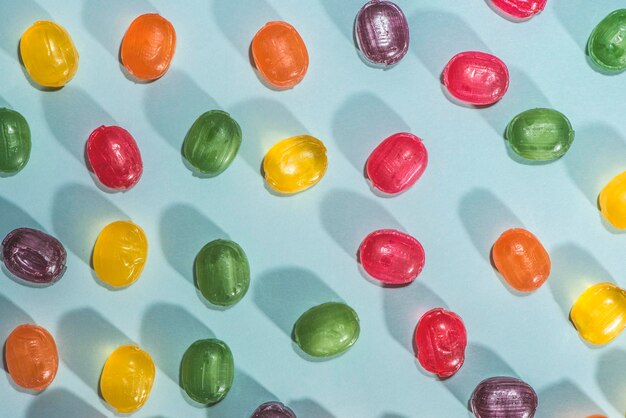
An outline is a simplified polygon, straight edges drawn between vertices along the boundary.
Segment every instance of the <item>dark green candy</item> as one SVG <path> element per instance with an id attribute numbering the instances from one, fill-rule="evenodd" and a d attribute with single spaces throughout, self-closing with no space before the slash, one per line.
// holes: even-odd
<path id="1" fill-rule="evenodd" d="M 525 111 L 514 118 L 507 127 L 505 136 L 513 150 L 523 158 L 536 161 L 550 161 L 559 158 L 565 154 L 574 140 L 574 131 L 568 119 L 561 113 L 552 109 L 538 108 Z"/>
<path id="2" fill-rule="evenodd" d="M 230 306 L 241 300 L 248 290 L 250 282 L 250 271 L 247 257 L 242 248 L 234 242 L 227 240 L 215 240 L 207 244 L 201 249 L 196 258 L 195 267 L 196 284 L 205 298 L 213 304 L 223 306 Z"/>
<path id="3" fill-rule="evenodd" d="M 200 173 L 213 176 L 220 174 L 231 164 L 237 153 L 242 140 L 242 133 L 239 125 L 228 113 L 218 110 L 212 110 L 201 115 L 194 123 L 185 137 L 182 150 L 184 158 Z"/>
<path id="4" fill-rule="evenodd" d="M 297 321 L 294 327 L 294 339 L 298 346 L 307 354 L 317 357 L 327 357 L 339 354 L 350 348 L 358 339 L 360 331 L 359 319 L 355 311 L 345 303 L 329 302 L 314 307 L 305 312 Z"/>
<path id="5" fill-rule="evenodd" d="M 185 352 L 182 359 L 180 370 L 180 380 L 183 388 L 190 398 L 199 403 L 206 404 L 214 404 L 220 401 L 227 395 L 233 384 L 235 370 L 233 357 L 230 348 L 223 342 L 215 338 L 195 341 Z"/>
<path id="6" fill-rule="evenodd" d="M 31 150 L 31 136 L 29 126 L 24 117 L 18 112 L 5 108 L 0 108 L 0 172 L 8 174 L 13 174 L 19 172 L 27 163 L 29 159 Z"/>
<path id="7" fill-rule="evenodd" d="M 590 36 L 587 47 L 588 53 L 593 62 L 602 68 L 611 71 L 622 71 L 626 69 L 626 9 L 620 9 L 611 13 L 607 16 L 595 27 Z"/>

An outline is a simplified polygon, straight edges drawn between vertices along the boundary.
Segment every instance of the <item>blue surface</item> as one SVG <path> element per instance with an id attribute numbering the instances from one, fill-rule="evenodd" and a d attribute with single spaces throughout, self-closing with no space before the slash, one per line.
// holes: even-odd
<path id="1" fill-rule="evenodd" d="M 57 340 L 62 361 L 54 384 L 37 397 L 15 390 L 4 372 L 0 378 L 0 417 L 97 417 L 113 415 L 97 395 L 98 376 L 108 353 L 121 343 L 134 341 L 151 353 L 157 365 L 157 378 L 149 401 L 134 417 L 247 417 L 259 403 L 277 398 L 289 405 L 303 418 L 358 418 L 466 417 L 469 394 L 481 379 L 502 374 L 518 376 L 536 388 L 540 401 L 537 417 L 581 417 L 600 412 L 616 418 L 626 411 L 626 336 L 622 336 L 604 348 L 592 348 L 583 343 L 567 319 L 571 303 L 588 284 L 611 280 L 625 287 L 624 236 L 604 226 L 595 204 L 598 191 L 614 175 L 626 169 L 626 128 L 624 124 L 624 75 L 604 76 L 589 66 L 584 53 L 586 40 L 594 25 L 619 5 L 614 1 L 550 0 L 544 13 L 520 25 L 497 16 L 483 1 L 399 2 L 411 24 L 411 50 L 398 66 L 386 71 L 369 68 L 359 59 L 352 41 L 352 21 L 362 1 L 196 0 L 192 1 L 0 0 L 0 70 L 0 103 L 20 111 L 29 121 L 33 136 L 32 160 L 19 175 L 0 179 L 0 236 L 19 226 L 37 226 L 60 238 L 68 250 L 68 271 L 59 283 L 44 289 L 28 288 L 2 276 L 0 291 L 0 339 L 20 322 L 34 321 L 50 330 Z M 16 56 L 19 35 L 36 19 L 53 19 L 69 30 L 81 55 L 80 69 L 69 85 L 57 92 L 42 92 L 29 85 Z M 404 289 L 381 289 L 361 277 L 354 255 L 366 233 L 381 227 L 398 227 L 419 238 L 427 252 L 426 267 L 417 281 Z M 247 46 L 258 28 L 271 19 L 284 19 L 298 28 L 309 49 L 310 67 L 305 80 L 292 91 L 274 92 L 261 85 L 249 63 Z M 203 244 L 218 237 L 231 237 L 248 252 L 253 276 L 249 293 L 238 305 L 224 312 L 203 304 L 192 283 L 192 261 Z M 492 108 L 476 110 L 451 104 L 441 91 L 438 75 L 451 55 L 470 48 L 494 53 L 508 64 L 512 80 L 506 97 Z M 258 170 L 264 153 L 275 141 L 304 132 L 324 140 L 328 148 L 329 170 L 316 187 L 292 197 L 277 197 L 267 191 Z M 121 73 L 116 51 L 127 25 L 139 14 L 156 10 L 174 23 L 179 44 L 170 72 L 152 84 L 134 84 Z M 301 357 L 290 342 L 290 330 L 295 319 L 312 305 L 330 300 L 344 300 L 358 311 L 363 329 L 360 339 L 348 353 L 331 361 L 311 362 Z M 574 145 L 562 160 L 532 167 L 512 160 L 501 135 L 509 119 L 525 109 L 549 105 L 568 115 L 577 133 Z M 90 252 L 99 230 L 111 220 L 130 218 L 144 228 L 151 244 L 148 262 L 141 279 L 125 290 L 111 291 L 98 284 L 89 266 Z M 441 383 L 417 366 L 411 345 L 412 331 L 421 313 L 442 305 L 463 316 L 470 336 L 466 364 L 456 376 Z M 178 387 L 178 364 L 189 343 L 213 335 L 228 342 L 234 354 L 238 375 L 227 399 L 209 410 L 189 404 Z M 141 149 L 146 171 L 138 185 L 127 193 L 109 194 L 98 189 L 85 167 L 83 148 L 90 131 L 103 124 L 120 124 L 133 134 Z M 362 174 L 363 161 L 378 142 L 396 131 L 410 131 L 423 138 L 430 155 L 429 167 L 417 184 L 407 192 L 390 200 L 373 195 Z M 240 122 L 244 138 L 240 154 L 228 170 L 215 179 L 194 178 L 181 161 L 180 146 L 188 128 L 202 112 L 215 108 L 227 110 Z M 522 225 L 537 234 L 552 256 L 553 272 L 546 286 L 522 298 L 508 291 L 489 264 L 489 247 L 504 229 Z"/>

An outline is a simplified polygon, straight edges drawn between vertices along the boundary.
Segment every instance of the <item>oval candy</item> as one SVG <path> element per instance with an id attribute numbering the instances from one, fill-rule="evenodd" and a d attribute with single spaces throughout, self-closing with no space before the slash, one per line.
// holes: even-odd
<path id="1" fill-rule="evenodd" d="M 45 329 L 39 326 L 30 324 L 24 324 L 15 328 L 7 338 L 5 345 L 5 360 L 8 372 L 16 385 L 26 389 L 39 391 L 43 390 L 51 384 L 55 377 L 58 369 L 58 354 L 56 344 L 51 334 Z"/>
<path id="2" fill-rule="evenodd" d="M 573 142 L 575 134 L 567 117 L 556 110 L 543 108 L 536 108 L 521 113 L 512 119 L 506 129 L 505 136 L 512 150 L 523 158 L 536 161 L 551 161 L 559 158 L 567 152 Z"/>
<path id="3" fill-rule="evenodd" d="M 326 171 L 328 163 L 325 146 L 321 140 L 308 135 L 301 135 L 285 139 L 275 144 L 266 154 L 263 161 L 263 171 L 266 182 L 275 191 L 286 194 L 301 192 L 311 187 L 321 180 Z"/>
<path id="4" fill-rule="evenodd" d="M 508 15 L 516 19 L 528 19 L 543 11 L 548 0 L 490 0 L 495 7 Z"/>
<path id="5" fill-rule="evenodd" d="M 384 0 L 372 0 L 365 4 L 357 14 L 354 31 L 357 46 L 363 55 L 369 62 L 385 66 L 390 66 L 399 62 L 407 53 L 410 39 L 408 22 L 402 10 L 394 3 Z"/>
<path id="6" fill-rule="evenodd" d="M 31 151 L 31 134 L 29 126 L 25 118 L 19 112 L 5 108 L 0 108 L 0 173 L 10 174 L 14 174 L 22 170 L 29 160 Z"/>
<path id="7" fill-rule="evenodd" d="M 435 308 L 425 313 L 417 323 L 414 340 L 418 360 L 422 367 L 429 372 L 437 375 L 441 378 L 446 378 L 455 374 L 462 366 L 464 362 L 467 343 L 467 334 L 462 318 L 455 313 L 441 308 Z"/>
<path id="8" fill-rule="evenodd" d="M 242 141 L 242 133 L 239 125 L 228 113 L 218 110 L 211 110 L 201 115 L 194 123 L 185 137 L 183 145 L 183 155 L 193 168 L 201 173 L 213 176 L 218 175 L 228 168 L 236 156 Z"/>
<path id="9" fill-rule="evenodd" d="M 581 294 L 573 305 L 570 314 L 570 318 L 575 327 L 582 338 L 592 344 L 600 345 L 609 343 L 621 333 L 626 326 L 626 291 L 611 283 L 600 283 L 590 287 Z"/>
<path id="10" fill-rule="evenodd" d="M 500 100 L 508 90 L 509 82 L 509 74 L 507 66 L 497 57 L 487 53 L 475 51 L 467 51 L 458 54 L 451 58 L 445 67 L 442 74 L 442 81 L 447 90 L 453 97 L 462 102 L 473 105 L 480 106 L 490 105 Z"/>
<path id="11" fill-rule="evenodd" d="M 261 405 L 255 410 L 250 418 L 297 418 L 295 413 L 288 407 L 279 402 L 268 402 Z"/>
<path id="12" fill-rule="evenodd" d="M 365 169 L 368 178 L 374 187 L 387 194 L 395 194 L 403 192 L 410 188 L 421 176 L 427 167 L 428 159 L 428 153 L 421 139 L 409 133 L 396 133 L 382 141 L 372 152 L 368 158 Z"/>
<path id="13" fill-rule="evenodd" d="M 626 229 L 626 171 L 614 177 L 601 191 L 598 198 L 598 202 L 602 215 L 610 224 L 619 229 Z"/>
<path id="14" fill-rule="evenodd" d="M 158 14 L 145 14 L 138 17 L 131 23 L 122 40 L 120 51 L 120 58 L 126 70 L 136 78 L 142 81 L 150 81 L 155 80 L 163 76 L 169 68 L 175 52 L 176 44 L 176 33 L 172 24 L 167 20 Z"/>
<path id="15" fill-rule="evenodd" d="M 360 333 L 359 319 L 355 311 L 345 303 L 329 302 L 314 307 L 303 313 L 295 324 L 293 334 L 295 343 L 306 353 L 315 357 L 328 357 L 337 355 L 346 351 L 357 341 Z"/>
<path id="16" fill-rule="evenodd" d="M 90 165 L 99 181 L 105 186 L 114 190 L 127 190 L 133 187 L 141 178 L 143 171 L 143 164 L 140 151 L 135 140 L 129 132 L 118 126 L 101 126 L 92 132 L 87 141 L 87 157 Z"/>
<path id="17" fill-rule="evenodd" d="M 551 268 L 551 263 L 549 255 L 539 240 L 530 231 L 520 228 L 506 230 L 496 241 L 492 249 L 492 258 L 496 268 L 510 286 L 520 292 L 531 292 L 539 288 L 548 279 Z"/>
<path id="18" fill-rule="evenodd" d="M 493 377 L 484 380 L 476 387 L 471 397 L 470 404 L 472 411 L 477 418 L 533 418 L 535 414 L 538 403 L 537 394 L 531 386 L 524 382 L 518 379 L 510 377 Z"/>
<path id="19" fill-rule="evenodd" d="M 234 360 L 230 349 L 224 342 L 216 339 L 206 339 L 194 342 L 185 352 L 182 359 L 180 370 L 180 379 L 181 385 L 190 398 L 199 403 L 211 405 L 216 403 L 225 398 L 232 386 L 235 372 Z"/>
<path id="20" fill-rule="evenodd" d="M 63 275 L 66 269 L 66 251 L 62 243 L 55 238 L 41 231 L 29 228 L 18 228 L 9 233 L 2 242 L 2 254 L 4 263 L 8 271 L 17 277 L 28 282 L 39 284 L 51 284 L 59 280 Z"/>
<path id="21" fill-rule="evenodd" d="M 219 239 L 210 242 L 201 249 L 195 260 L 195 277 L 197 286 L 206 300 L 213 304 L 223 306 L 231 306 L 241 300 L 247 292 L 250 284 L 250 270 L 247 257 L 243 249 L 234 241 Z"/>
<path id="22" fill-rule="evenodd" d="M 100 233 L 96 241 L 93 253 L 93 266 L 97 276 L 104 282 L 113 287 L 123 287 L 134 283 L 141 275 L 147 258 L 148 244 L 144 231 L 137 225 L 129 221 L 117 221 L 107 225 Z"/>
<path id="23" fill-rule="evenodd" d="M 614 11 L 604 18 L 593 30 L 588 41 L 587 50 L 592 62 L 605 70 L 618 72 L 626 70 L 626 9 L 619 9 Z"/>
<path id="24" fill-rule="evenodd" d="M 64 86 L 73 78 L 78 68 L 79 55 L 69 34 L 64 28 L 54 22 L 46 21 L 37 21 L 24 32 L 20 40 L 20 55 L 25 68 L 32 79 L 43 87 L 58 88 Z"/>
<path id="25" fill-rule="evenodd" d="M 273 21 L 268 23 L 257 32 L 252 41 L 251 51 L 255 66 L 261 76 L 270 86 L 281 89 L 291 88 L 302 81 L 307 71 L 309 63 L 308 51 L 302 38 L 296 29 L 288 23 L 280 21 Z"/>
<path id="26" fill-rule="evenodd" d="M 422 270 L 425 262 L 425 255 L 423 247 L 418 240 L 409 235 L 393 229 L 383 229 L 372 232 L 364 239 L 359 248 L 359 261 L 367 273 L 374 278 L 387 285 L 405 285 L 413 282 Z"/>
<path id="27" fill-rule="evenodd" d="M 100 392 L 105 401 L 120 413 L 128 413 L 136 411 L 143 406 L 148 399 L 155 379 L 155 366 L 149 354 L 135 345 L 123 345 L 114 350 L 107 359 L 104 365 L 100 379 Z"/>

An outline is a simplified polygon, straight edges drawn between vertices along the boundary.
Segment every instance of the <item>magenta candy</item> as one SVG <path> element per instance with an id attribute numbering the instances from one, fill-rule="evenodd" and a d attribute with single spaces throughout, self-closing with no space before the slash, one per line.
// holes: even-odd
<path id="1" fill-rule="evenodd" d="M 490 0 L 495 7 L 508 15 L 516 19 L 528 19 L 541 12 L 546 7 L 547 0 Z"/>
<path id="2" fill-rule="evenodd" d="M 411 283 L 422 271 L 425 261 L 424 249 L 418 240 L 409 235 L 393 229 L 384 229 L 372 232 L 364 239 L 359 248 L 359 261 L 367 273 L 374 278 L 386 285 L 405 285 Z"/>
<path id="3" fill-rule="evenodd" d="M 372 151 L 366 163 L 366 173 L 373 186 L 387 194 L 396 194 L 404 191 L 411 187 L 420 177 L 426 168 L 428 161 L 428 156 L 426 148 L 420 138 L 409 133 L 396 133 L 383 141 Z"/>
<path id="4" fill-rule="evenodd" d="M 538 398 L 533 388 L 524 382 L 518 379 L 510 377 L 493 377 L 485 380 L 478 385 L 475 389 L 470 400 L 471 410 L 477 418 L 533 418 L 538 404 Z"/>
<path id="5" fill-rule="evenodd" d="M 462 319 L 456 313 L 440 308 L 436 308 L 425 313 L 418 322 L 415 332 L 414 340 L 418 361 L 424 369 L 443 378 L 451 377 L 460 369 L 464 362 L 467 343 L 467 333 Z"/>
<path id="6" fill-rule="evenodd" d="M 87 157 L 96 177 L 106 187 L 116 190 L 126 190 L 134 186 L 140 180 L 143 170 L 143 165 L 141 155 L 136 142 L 129 132 L 119 126 L 101 126 L 92 132 L 87 141 Z"/>
<path id="7" fill-rule="evenodd" d="M 259 406 L 254 412 L 250 418 L 297 418 L 295 414 L 291 409 L 279 402 L 268 402 Z"/>
<path id="8" fill-rule="evenodd" d="M 464 103 L 481 106 L 493 104 L 501 99 L 507 91 L 509 83 L 509 74 L 507 66 L 498 58 L 490 54 L 473 51 L 458 53 L 450 60 L 443 71 L 442 81 L 448 92 L 455 98 Z"/>

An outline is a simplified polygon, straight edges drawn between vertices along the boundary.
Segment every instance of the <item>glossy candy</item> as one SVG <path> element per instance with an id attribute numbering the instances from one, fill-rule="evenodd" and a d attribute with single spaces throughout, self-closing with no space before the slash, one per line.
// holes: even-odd
<path id="1" fill-rule="evenodd" d="M 396 64 L 405 56 L 409 46 L 409 26 L 406 18 L 400 7 L 390 1 L 382 0 L 372 0 L 364 5 L 356 17 L 354 30 L 357 46 L 367 60 L 373 63 L 388 66 Z"/>
<path id="2" fill-rule="evenodd" d="M 385 229 L 372 232 L 364 239 L 359 248 L 359 261 L 367 273 L 374 278 L 387 285 L 403 285 L 411 283 L 421 272 L 425 262 L 425 255 L 423 247 L 416 239 L 409 235 L 393 229 Z"/>
<path id="3" fill-rule="evenodd" d="M 568 119 L 561 113 L 553 109 L 537 108 L 520 113 L 507 126 L 505 136 L 513 150 L 522 157 L 529 160 L 542 161 L 549 161 L 557 159 L 564 155 L 570 147 L 574 139 L 574 131 Z"/>
<path id="4" fill-rule="evenodd" d="M 601 283 L 590 287 L 581 294 L 572 307 L 570 314 L 571 320 L 582 338 L 593 344 L 605 344 L 611 341 L 615 338 L 623 331 L 626 326 L 626 291 L 611 283 Z"/>
<path id="5" fill-rule="evenodd" d="M 295 413 L 288 407 L 279 402 L 268 402 L 261 405 L 255 410 L 250 418 L 297 418 Z"/>
<path id="6" fill-rule="evenodd" d="M 96 177 L 106 187 L 116 190 L 128 190 L 138 182 L 143 172 L 143 164 L 140 152 L 136 142 L 129 132 L 119 126 L 101 126 L 92 132 L 87 141 L 87 157 Z"/>
<path id="7" fill-rule="evenodd" d="M 506 14 L 516 19 L 528 19 L 544 10 L 547 0 L 490 0 L 493 5 Z"/>
<path id="8" fill-rule="evenodd" d="M 626 171 L 614 177 L 602 190 L 599 195 L 598 202 L 602 214 L 607 221 L 616 228 L 622 229 L 626 229 Z"/>
<path id="9" fill-rule="evenodd" d="M 78 68 L 79 55 L 69 34 L 64 28 L 54 22 L 46 21 L 37 21 L 23 33 L 20 42 L 20 53 L 22 61 L 30 77 L 37 83 L 45 87 L 57 88 L 65 85 L 73 78 Z"/>
<path id="10" fill-rule="evenodd" d="M 305 43 L 295 28 L 286 22 L 278 21 L 269 22 L 258 31 L 252 40 L 251 51 L 256 68 L 264 80 L 271 86 L 281 89 L 292 88 L 304 78 L 309 64 L 309 57 Z"/>
<path id="11" fill-rule="evenodd" d="M 220 174 L 231 164 L 238 152 L 242 139 L 242 134 L 240 126 L 228 113 L 218 110 L 211 110 L 201 115 L 194 123 L 186 135 L 183 145 L 183 156 L 195 169 L 201 173 L 213 176 Z"/>
<path id="12" fill-rule="evenodd" d="M 531 292 L 539 288 L 548 278 L 551 268 L 551 263 L 549 255 L 537 237 L 525 229 L 516 228 L 505 231 L 497 240 L 492 249 L 492 260 L 498 271 L 511 287 L 521 292 Z"/>
<path id="13" fill-rule="evenodd" d="M 302 314 L 295 324 L 293 334 L 295 343 L 306 353 L 315 357 L 327 357 L 339 354 L 347 350 L 357 341 L 360 331 L 359 319 L 355 311 L 345 303 L 329 302 L 314 307 Z"/>
<path id="14" fill-rule="evenodd" d="M 29 125 L 23 116 L 16 111 L 5 108 L 0 108 L 0 173 L 13 174 L 22 170 L 29 160 L 31 151 L 31 135 Z"/>
<path id="15" fill-rule="evenodd" d="M 147 258 L 148 244 L 144 231 L 140 227 L 129 221 L 116 221 L 106 226 L 98 236 L 93 253 L 93 267 L 98 277 L 107 284 L 114 287 L 122 287 L 130 285 L 138 279 L 142 272 Z"/>
<path id="16" fill-rule="evenodd" d="M 100 379 L 100 392 L 105 401 L 120 413 L 128 413 L 133 412 L 142 407 L 148 399 L 155 379 L 155 366 L 149 354 L 134 345 L 124 345 L 119 347 L 110 354 L 104 365 Z"/>
<path id="17" fill-rule="evenodd" d="M 464 362 L 467 343 L 467 333 L 462 319 L 456 313 L 439 308 L 435 308 L 425 313 L 420 319 L 416 327 L 414 341 L 418 360 L 424 369 L 443 378 L 451 377 L 460 369 Z"/>
<path id="18" fill-rule="evenodd" d="M 626 9 L 619 9 L 614 11 L 604 18 L 593 30 L 588 41 L 587 48 L 588 53 L 592 61 L 597 65 L 605 70 L 618 72 L 626 70 Z"/>
<path id="19" fill-rule="evenodd" d="M 7 270 L 17 277 L 28 282 L 39 284 L 50 284 L 60 280 L 66 269 L 66 251 L 62 243 L 55 238 L 43 232 L 29 228 L 18 228 L 9 233 L 2 242 L 2 257 Z"/>
<path id="20" fill-rule="evenodd" d="M 397 133 L 382 141 L 371 153 L 366 163 L 366 173 L 373 186 L 387 194 L 396 194 L 407 190 L 419 179 L 425 170 L 428 162 L 428 156 L 426 148 L 420 138 L 409 133 Z"/>
<path id="21" fill-rule="evenodd" d="M 308 135 L 301 135 L 282 140 L 274 145 L 267 153 L 263 161 L 263 170 L 266 182 L 272 189 L 278 192 L 288 194 L 300 192 L 311 187 L 321 180 L 326 171 L 328 163 L 324 144 L 318 139 Z"/>
<path id="22" fill-rule="evenodd" d="M 223 306 L 230 306 L 241 300 L 247 292 L 250 284 L 250 270 L 248 260 L 244 251 L 236 242 L 219 239 L 210 242 L 203 247 L 198 254 L 195 261 L 195 274 L 196 284 L 204 297 L 212 304 Z"/>
<path id="23" fill-rule="evenodd" d="M 57 373 L 59 359 L 56 344 L 51 334 L 45 329 L 36 325 L 24 324 L 15 328 L 7 338 L 5 345 L 5 360 L 8 373 L 17 385 L 26 389 L 39 391 L 43 390 L 51 384 Z"/>
<path id="24" fill-rule="evenodd" d="M 128 72 L 139 80 L 146 81 L 156 80 L 164 75 L 169 68 L 175 52 L 176 44 L 176 34 L 173 26 L 168 20 L 157 14 L 145 14 L 136 18 L 130 25 L 123 38 L 120 51 L 120 56 L 122 63 Z"/>
<path id="25" fill-rule="evenodd" d="M 518 379 L 510 377 L 493 377 L 484 380 L 476 387 L 471 397 L 470 402 L 471 410 L 477 418 L 533 418 L 538 404 L 538 398 L 533 388 L 524 382 Z"/>
<path id="26" fill-rule="evenodd" d="M 224 342 L 216 339 L 206 339 L 194 342 L 185 352 L 182 359 L 180 370 L 181 375 L 180 379 L 181 385 L 190 398 L 197 402 L 204 404 L 214 404 L 225 398 L 231 388 L 233 383 L 235 370 L 233 357 L 230 349 Z"/>
<path id="27" fill-rule="evenodd" d="M 490 105 L 500 100 L 508 90 L 509 82 L 509 74 L 507 66 L 497 57 L 487 53 L 474 51 L 460 52 L 449 60 L 442 74 L 442 81 L 448 92 L 455 98 L 465 103 L 479 106 Z"/>

